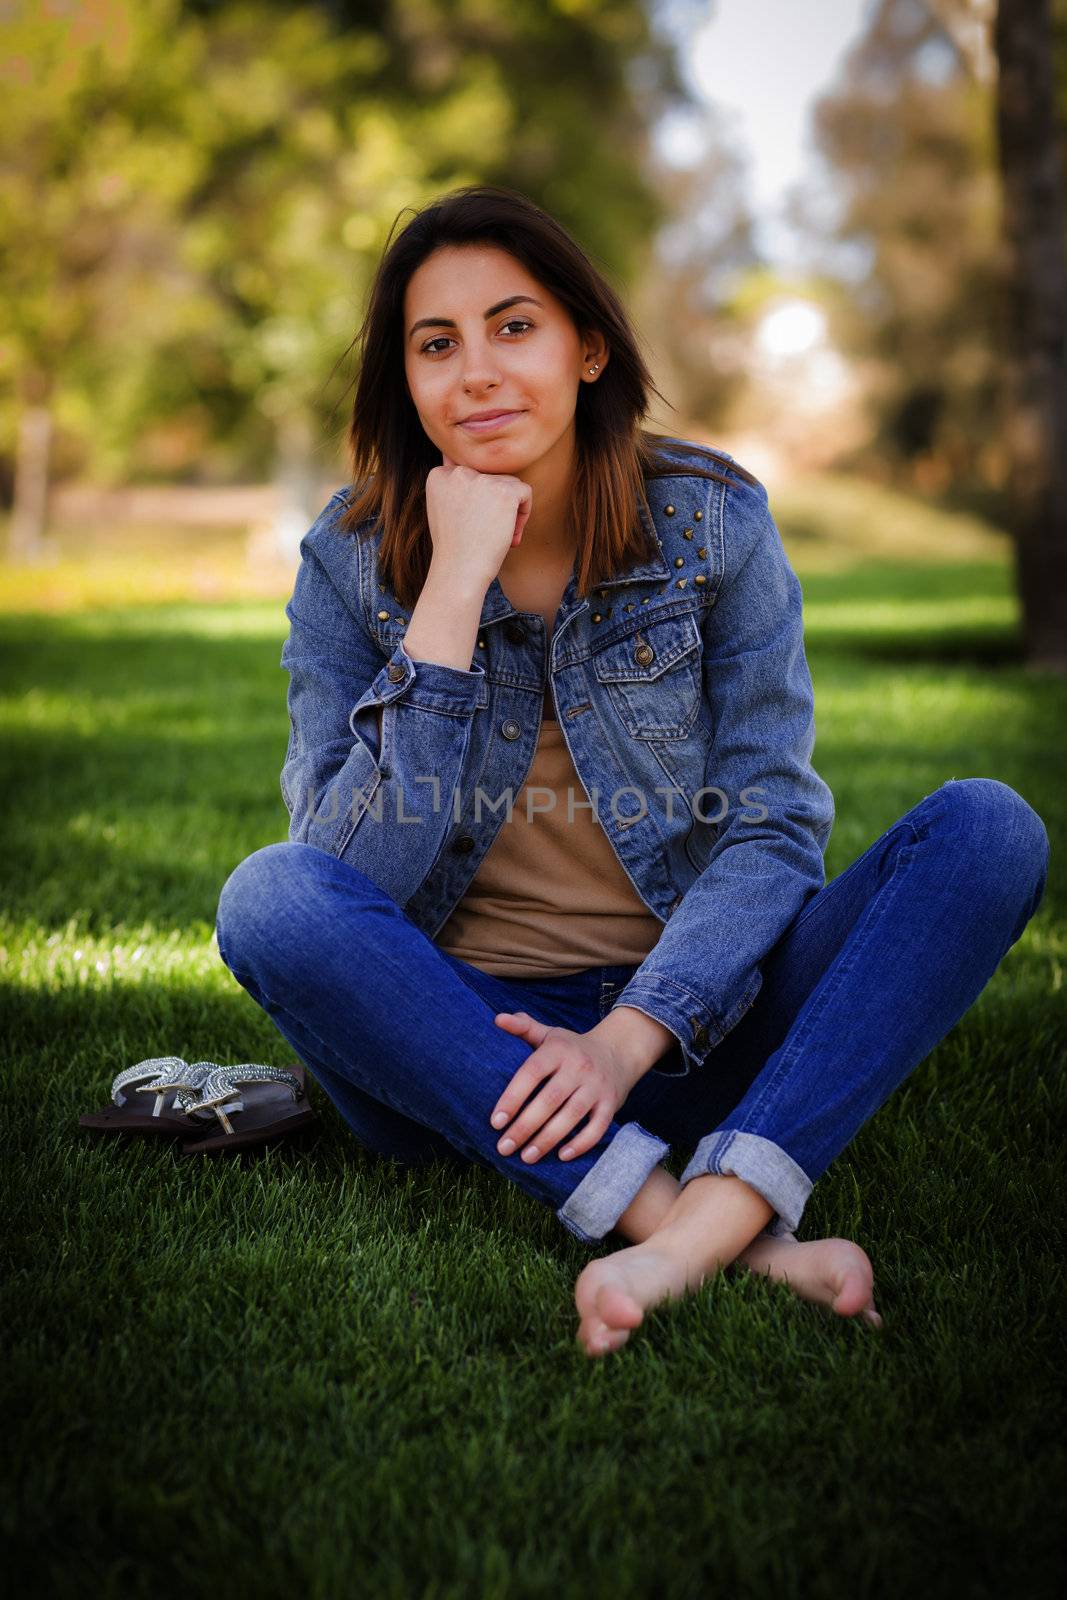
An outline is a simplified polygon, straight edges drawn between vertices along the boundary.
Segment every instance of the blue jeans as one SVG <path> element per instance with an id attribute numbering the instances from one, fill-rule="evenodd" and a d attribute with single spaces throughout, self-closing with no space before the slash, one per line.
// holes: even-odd
<path id="1" fill-rule="evenodd" d="M 995 778 L 949 780 L 908 811 L 847 868 L 812 896 L 761 965 L 763 982 L 752 1007 L 709 1056 L 704 1071 L 675 1076 L 678 1044 L 638 1081 L 595 1147 L 567 1162 L 552 1150 L 531 1164 L 499 1153 L 488 1115 L 534 1047 L 495 1026 L 496 1012 L 517 1010 L 581 1033 L 595 1026 L 637 967 L 611 964 L 556 978 L 496 978 L 441 950 L 361 871 L 308 843 L 282 842 L 259 849 L 234 868 L 220 895 L 216 931 L 221 959 L 294 1048 L 363 1145 L 405 1163 L 458 1156 L 495 1170 L 553 1209 L 565 1229 L 591 1243 L 608 1234 L 673 1144 L 693 1151 L 680 1182 L 708 1173 L 734 1174 L 755 1188 L 775 1209 L 766 1232 L 794 1232 L 815 1181 L 905 1077 L 927 1056 L 975 1000 L 1041 903 L 1050 849 L 1042 819 L 1016 791 Z"/>

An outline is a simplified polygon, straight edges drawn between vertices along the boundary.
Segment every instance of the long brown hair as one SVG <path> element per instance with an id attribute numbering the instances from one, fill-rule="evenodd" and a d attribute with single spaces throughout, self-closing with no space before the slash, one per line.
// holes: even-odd
<path id="1" fill-rule="evenodd" d="M 382 255 L 371 287 L 367 312 L 355 342 L 363 346 L 348 438 L 353 488 L 338 527 L 349 534 L 369 519 L 366 538 L 380 525 L 379 576 L 402 607 L 413 608 L 425 581 L 433 551 L 425 504 L 425 477 L 440 461 L 440 453 L 425 434 L 408 390 L 404 367 L 403 306 L 407 282 L 421 263 L 439 246 L 490 244 L 508 251 L 565 306 L 579 332 L 600 331 L 609 345 L 610 359 L 596 385 L 578 385 L 575 422 L 577 460 L 572 509 L 577 530 L 576 580 L 583 598 L 617 570 L 657 554 L 651 536 L 638 514 L 645 478 L 678 473 L 679 467 L 664 456 L 657 436 L 640 425 L 655 389 L 620 298 L 563 226 L 520 192 L 494 185 L 471 185 L 450 191 L 419 210 Z M 685 451 L 708 461 L 707 471 L 687 461 L 683 471 L 728 483 L 728 470 L 753 483 L 752 475 L 708 449 L 687 442 Z"/>

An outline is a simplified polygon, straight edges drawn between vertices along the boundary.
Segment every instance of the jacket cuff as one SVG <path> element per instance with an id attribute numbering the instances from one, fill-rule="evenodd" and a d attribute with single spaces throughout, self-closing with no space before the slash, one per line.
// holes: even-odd
<path id="1" fill-rule="evenodd" d="M 712 1050 L 748 1009 L 761 987 L 762 979 L 758 970 L 748 987 L 725 1015 L 721 1017 L 689 990 L 669 977 L 649 974 L 643 975 L 639 971 L 619 994 L 611 1006 L 630 1005 L 668 1028 L 679 1039 L 681 1066 L 668 1069 L 654 1066 L 650 1070 L 666 1076 L 687 1076 L 693 1069 L 700 1070 Z M 664 1059 L 672 1060 L 672 1052 Z"/>
<path id="2" fill-rule="evenodd" d="M 460 717 L 467 716 L 488 704 L 488 679 L 484 668 L 479 665 L 468 671 L 439 663 L 415 659 L 408 655 L 401 640 L 386 664 L 379 671 L 350 714 L 350 725 L 357 712 L 368 705 L 389 705 L 400 700 L 414 708 Z"/>
<path id="3" fill-rule="evenodd" d="M 613 1010 L 618 1004 L 625 1004 L 667 1027 L 674 1033 L 679 1045 L 670 1048 L 654 1063 L 647 1070 L 657 1075 L 672 1077 L 689 1075 L 691 1060 L 686 1060 L 684 1043 L 676 1025 L 663 1013 L 663 1009 L 655 1001 L 638 1003 L 634 998 L 624 998 L 621 993 L 609 1009 Z"/>

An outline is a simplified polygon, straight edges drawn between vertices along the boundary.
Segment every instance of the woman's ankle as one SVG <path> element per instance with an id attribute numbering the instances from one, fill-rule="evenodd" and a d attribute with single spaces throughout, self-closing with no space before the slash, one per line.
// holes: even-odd
<path id="1" fill-rule="evenodd" d="M 631 1244 L 644 1243 L 661 1224 L 682 1190 L 681 1184 L 661 1164 L 653 1169 L 627 1209 L 616 1222 L 614 1231 L 620 1234 Z"/>
<path id="2" fill-rule="evenodd" d="M 728 1265 L 753 1242 L 774 1215 L 773 1209 L 760 1193 L 739 1177 L 722 1174 L 703 1174 L 689 1180 L 648 1240 L 656 1246 L 675 1253 L 690 1263 L 696 1262 L 705 1275 Z"/>

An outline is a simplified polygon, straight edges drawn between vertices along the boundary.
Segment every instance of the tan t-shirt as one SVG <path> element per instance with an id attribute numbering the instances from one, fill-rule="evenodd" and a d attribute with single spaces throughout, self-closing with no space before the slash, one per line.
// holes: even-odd
<path id="1" fill-rule="evenodd" d="M 578 777 L 559 722 L 545 716 L 528 778 L 514 799 L 510 819 L 502 805 L 500 828 L 468 889 L 434 939 L 441 948 L 489 974 L 517 977 L 561 976 L 601 965 L 640 964 L 657 942 L 664 924 L 644 905 L 613 851 Z"/>

